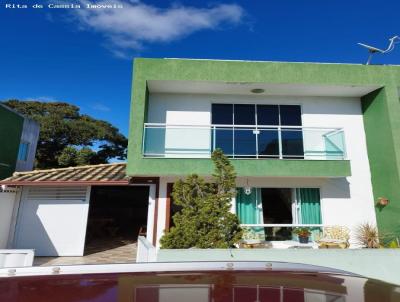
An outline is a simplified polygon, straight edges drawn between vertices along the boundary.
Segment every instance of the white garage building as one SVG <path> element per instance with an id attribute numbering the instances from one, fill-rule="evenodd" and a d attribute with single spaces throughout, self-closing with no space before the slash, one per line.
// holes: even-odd
<path id="1" fill-rule="evenodd" d="M 155 198 L 158 187 L 158 179 L 128 179 L 125 174 L 126 164 L 122 163 L 108 164 L 14 173 L 13 176 L 0 182 L 2 189 L 0 193 L 0 220 L 1 224 L 0 241 L 0 248 L 25 249 L 35 249 L 35 256 L 84 256 L 85 250 L 103 243 L 117 241 L 122 242 L 135 241 L 139 233 L 145 233 L 150 240 L 153 238 L 153 222 Z"/>

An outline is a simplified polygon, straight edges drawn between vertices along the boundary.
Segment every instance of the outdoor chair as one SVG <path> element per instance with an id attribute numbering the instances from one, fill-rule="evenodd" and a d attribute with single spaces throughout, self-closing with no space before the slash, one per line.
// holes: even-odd
<path id="1" fill-rule="evenodd" d="M 343 249 L 349 247 L 349 230 L 347 227 L 339 226 L 330 226 L 328 227 L 324 227 L 323 230 L 322 238 L 318 239 L 317 241 L 319 248 L 339 248 Z"/>
<path id="2" fill-rule="evenodd" d="M 139 230 L 138 234 L 138 238 L 140 236 L 146 237 L 147 235 L 147 226 L 143 225 L 142 225 Z"/>

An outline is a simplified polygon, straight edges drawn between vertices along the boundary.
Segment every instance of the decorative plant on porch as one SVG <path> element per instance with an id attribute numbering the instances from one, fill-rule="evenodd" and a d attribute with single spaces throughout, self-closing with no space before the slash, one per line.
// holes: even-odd
<path id="1" fill-rule="evenodd" d="M 160 240 L 162 248 L 180 248 L 182 249 L 195 247 L 198 248 L 228 248 L 232 247 L 239 242 L 242 236 L 242 232 L 237 216 L 230 212 L 232 199 L 235 195 L 235 184 L 236 174 L 232 165 L 228 159 L 221 150 L 217 149 L 212 154 L 212 158 L 215 168 L 212 181 L 207 182 L 202 178 L 195 174 L 190 175 L 184 180 L 177 181 L 174 185 L 172 195 L 175 203 L 183 208 L 173 216 L 174 226 Z"/>
<path id="2" fill-rule="evenodd" d="M 311 234 L 309 228 L 305 227 L 296 227 L 293 231 L 293 233 L 297 235 L 300 243 L 308 243 L 309 239 L 309 237 Z"/>
<path id="3" fill-rule="evenodd" d="M 251 227 L 243 227 L 242 229 L 243 231 L 242 240 L 247 243 L 260 243 L 265 240 L 265 234 L 263 233 L 257 232 Z"/>
<path id="4" fill-rule="evenodd" d="M 371 223 L 367 222 L 360 224 L 356 227 L 355 234 L 355 239 L 360 246 L 367 248 L 379 248 L 380 246 L 380 238 L 377 227 Z"/>

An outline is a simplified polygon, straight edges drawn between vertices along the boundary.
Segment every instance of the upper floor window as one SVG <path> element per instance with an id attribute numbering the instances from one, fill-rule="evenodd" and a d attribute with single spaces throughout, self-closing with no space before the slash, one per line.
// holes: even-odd
<path id="1" fill-rule="evenodd" d="M 19 147 L 18 158 L 16 158 L 20 161 L 27 161 L 29 150 L 29 145 L 31 145 L 27 142 L 21 142 L 21 143 Z"/>
<path id="2" fill-rule="evenodd" d="M 302 126 L 301 113 L 301 105 L 272 105 L 238 104 L 212 104 L 212 124 L 219 125 L 248 125 L 271 126 Z"/>
<path id="3" fill-rule="evenodd" d="M 252 104 L 212 104 L 212 124 L 214 125 L 212 137 L 213 149 L 218 148 L 222 149 L 228 157 L 245 158 L 262 157 L 269 158 L 298 158 L 300 159 L 304 157 L 301 112 L 301 107 L 298 105 L 274 105 Z"/>

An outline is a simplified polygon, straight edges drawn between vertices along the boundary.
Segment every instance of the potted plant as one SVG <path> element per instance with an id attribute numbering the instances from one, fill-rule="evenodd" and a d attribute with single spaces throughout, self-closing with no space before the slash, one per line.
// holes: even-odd
<path id="1" fill-rule="evenodd" d="M 297 235 L 299 239 L 299 242 L 302 243 L 307 244 L 309 241 L 309 237 L 311 234 L 311 233 L 307 227 L 298 227 L 293 230 L 293 233 Z"/>

